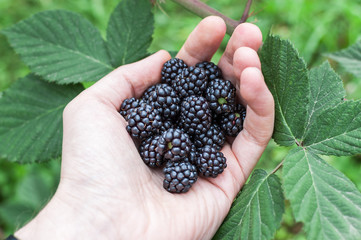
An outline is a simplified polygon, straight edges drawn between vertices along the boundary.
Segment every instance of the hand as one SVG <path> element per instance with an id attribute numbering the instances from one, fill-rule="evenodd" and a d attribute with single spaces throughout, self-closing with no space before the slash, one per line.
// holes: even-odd
<path id="1" fill-rule="evenodd" d="M 229 210 L 233 200 L 243 185 L 262 154 L 272 135 L 274 122 L 274 100 L 264 81 L 259 58 L 256 52 L 262 43 L 261 31 L 254 25 L 245 22 L 236 28 L 218 64 L 224 74 L 224 78 L 232 81 L 239 91 L 242 103 L 247 107 L 247 116 L 244 124 L 244 128 L 232 143 L 228 143 L 221 149 L 227 159 L 227 169 L 216 178 L 200 178 L 186 194 L 171 194 L 162 188 L 163 175 L 161 170 L 150 169 L 143 162 L 132 139 L 125 129 L 126 123 L 118 111 L 123 100 L 133 96 L 139 98 L 148 87 L 159 82 L 162 64 L 171 58 L 167 51 L 160 51 L 147 58 L 135 63 L 119 67 L 82 93 L 67 105 L 63 115 L 64 127 L 61 179 L 57 192 L 45 208 L 28 224 L 14 235 L 21 239 L 181 239 L 210 239 L 216 232 Z M 210 60 L 218 48 L 225 34 L 226 27 L 222 19 L 215 17 L 208 17 L 201 21 L 191 34 L 177 55 L 189 65 L 193 65 L 199 61 Z"/>

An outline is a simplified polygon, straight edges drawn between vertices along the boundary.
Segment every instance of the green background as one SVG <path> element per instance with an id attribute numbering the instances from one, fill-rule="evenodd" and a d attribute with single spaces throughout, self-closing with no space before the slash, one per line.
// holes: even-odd
<path id="1" fill-rule="evenodd" d="M 318 65 L 327 59 L 324 54 L 337 51 L 346 47 L 361 39 L 361 0 L 332 1 L 328 0 L 313 1 L 309 0 L 259 0 L 253 2 L 251 9 L 251 16 L 248 21 L 253 23 L 260 27 L 264 37 L 270 32 L 277 34 L 292 41 L 310 68 Z M 35 215 L 48 200 L 56 188 L 59 177 L 60 165 L 60 160 L 55 160 L 44 164 L 19 165 L 0 158 L 0 238 L 12 233 L 28 219 Z M 8 27 L 19 21 L 28 17 L 37 12 L 53 9 L 65 9 L 80 13 L 98 27 L 104 37 L 109 15 L 120 0 L 79 0 L 75 1 L 65 0 L 0 0 L 0 29 Z M 155 24 L 154 40 L 150 48 L 151 52 L 163 49 L 174 51 L 179 50 L 189 34 L 201 19 L 171 1 L 167 0 L 164 4 L 159 2 L 154 8 Z M 0 34 L 0 94 L 15 81 L 29 73 L 29 69 L 25 66 L 11 48 L 4 36 Z M 361 191 L 361 155 L 350 157 L 326 157 L 325 160 L 348 176 Z M 302 229 L 302 224 L 295 222 L 288 204 L 286 201 L 286 212 L 283 217 L 282 227 L 277 231 L 275 239 L 305 239 L 305 235 Z M 257 167 L 272 171 L 287 153 L 289 149 L 284 147 L 278 147 L 272 140 L 262 157 Z M 216 0 L 204 1 L 224 14 L 234 19 L 240 19 L 246 0 Z M 343 79 L 348 99 L 359 99 L 361 95 L 361 75 L 357 78 L 346 72 L 335 62 L 330 61 L 333 67 Z M 230 36 L 226 36 L 220 49 L 214 57 L 213 61 L 217 62 Z M 282 170 L 276 172 L 281 176 Z"/>

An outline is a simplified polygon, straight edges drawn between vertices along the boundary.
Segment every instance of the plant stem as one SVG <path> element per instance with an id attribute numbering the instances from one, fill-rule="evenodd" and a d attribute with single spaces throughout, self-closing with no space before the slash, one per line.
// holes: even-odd
<path id="1" fill-rule="evenodd" d="M 279 170 L 282 166 L 284 162 L 284 158 L 271 173 L 272 174 L 273 174 Z"/>
<path id="2" fill-rule="evenodd" d="M 215 15 L 220 17 L 225 21 L 227 28 L 227 34 L 231 35 L 238 24 L 242 23 L 237 21 L 236 21 L 226 16 L 202 2 L 198 0 L 172 0 L 175 2 L 179 4 L 188 10 L 203 18 L 207 17 L 208 16 Z M 248 11 L 246 15 L 248 16 Z M 243 20 L 243 15 L 242 18 Z"/>
<path id="3" fill-rule="evenodd" d="M 242 23 L 246 22 L 246 21 L 248 18 L 250 9 L 252 2 L 252 0 L 248 0 L 244 11 L 242 17 L 240 21 L 240 23 Z"/>

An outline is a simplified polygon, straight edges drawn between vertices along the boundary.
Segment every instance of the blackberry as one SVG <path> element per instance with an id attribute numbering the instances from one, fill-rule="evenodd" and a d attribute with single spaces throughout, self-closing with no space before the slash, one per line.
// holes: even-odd
<path id="1" fill-rule="evenodd" d="M 170 120 L 164 120 L 162 125 L 160 129 L 160 133 L 162 133 L 168 130 L 169 129 L 174 127 L 175 126 L 174 123 Z"/>
<path id="2" fill-rule="evenodd" d="M 201 68 L 195 67 L 191 67 L 183 69 L 182 73 L 178 75 L 172 85 L 172 86 L 177 92 L 180 98 L 184 98 L 193 95 L 201 96 L 206 89 L 207 87 L 207 81 L 208 79 L 205 70 Z"/>
<path id="3" fill-rule="evenodd" d="M 217 115 L 223 113 L 227 112 L 231 112 L 235 106 L 236 96 L 236 90 L 232 83 L 228 80 L 220 79 L 222 78 L 218 78 L 214 80 L 213 80 L 209 83 L 207 88 L 206 91 L 206 98 L 209 102 L 210 109 Z"/>
<path id="4" fill-rule="evenodd" d="M 159 167 L 163 165 L 165 161 L 162 155 L 157 152 L 156 149 L 158 145 L 159 135 L 155 135 L 148 138 L 142 141 L 139 149 L 141 158 L 143 159 L 144 163 L 150 167 Z"/>
<path id="5" fill-rule="evenodd" d="M 173 58 L 164 63 L 161 73 L 161 81 L 170 85 L 172 84 L 172 83 L 175 79 L 177 75 L 181 73 L 183 69 L 188 67 L 186 63 L 185 64 L 183 60 L 177 58 Z"/>
<path id="6" fill-rule="evenodd" d="M 130 109 L 139 107 L 143 102 L 140 100 L 133 97 L 131 98 L 126 99 L 122 102 L 119 113 L 125 118 L 127 114 Z"/>
<path id="7" fill-rule="evenodd" d="M 182 161 L 180 162 L 168 162 L 163 170 L 164 174 L 165 174 L 165 178 L 163 182 L 163 186 L 168 192 L 175 193 L 183 193 L 188 192 L 191 187 L 197 180 L 198 176 L 196 167 L 188 161 Z"/>
<path id="8" fill-rule="evenodd" d="M 196 164 L 199 174 L 205 177 L 212 177 L 214 178 L 221 174 L 227 166 L 226 162 L 226 158 L 224 157 L 223 153 L 217 150 L 214 147 L 206 145 L 208 146 L 203 147 L 201 151 L 198 159 Z"/>
<path id="9" fill-rule="evenodd" d="M 224 144 L 226 135 L 225 134 L 217 124 L 212 124 L 211 126 L 206 132 L 199 135 L 195 135 L 194 138 L 194 143 L 197 148 L 201 148 L 207 145 L 211 145 L 212 146 L 218 150 L 220 150 Z"/>
<path id="10" fill-rule="evenodd" d="M 209 81 L 213 80 L 217 78 L 222 78 L 222 72 L 220 68 L 215 64 L 212 62 L 204 61 L 196 64 L 195 67 L 199 67 L 204 69 L 208 78 Z"/>
<path id="11" fill-rule="evenodd" d="M 241 130 L 243 129 L 243 125 L 246 115 L 246 108 L 240 104 L 238 104 L 234 112 L 228 113 L 223 114 L 219 120 L 221 129 L 225 132 L 225 134 L 229 136 L 236 137 Z"/>
<path id="12" fill-rule="evenodd" d="M 139 106 L 140 107 L 129 109 L 126 118 L 127 124 L 126 128 L 130 135 L 133 137 L 145 139 L 154 134 L 158 133 L 162 125 L 162 121 L 161 117 L 156 109 L 152 106 L 148 104 L 144 103 Z"/>
<path id="13" fill-rule="evenodd" d="M 168 85 L 163 83 L 162 85 L 162 83 L 160 84 L 155 85 L 147 90 L 143 95 L 143 100 L 154 107 L 165 119 L 178 117 L 177 116 L 178 114 L 180 109 L 179 104 L 180 106 L 180 100 L 177 94 L 173 89 L 173 88 Z"/>
<path id="14" fill-rule="evenodd" d="M 191 149 L 191 144 L 192 144 L 188 134 L 184 133 L 182 130 L 175 128 L 170 128 L 161 135 L 158 141 L 158 145 L 157 152 L 162 155 L 166 159 L 172 161 L 179 161 L 187 157 Z"/>
<path id="15" fill-rule="evenodd" d="M 152 95 L 152 93 L 156 88 L 157 85 L 154 85 L 152 86 L 147 89 L 146 90 L 143 94 L 141 98 L 143 100 L 141 101 L 147 102 L 150 96 L 151 93 Z"/>
<path id="16" fill-rule="evenodd" d="M 199 153 L 197 148 L 193 143 L 191 146 L 190 152 L 189 152 L 187 160 L 194 165 L 196 165 L 196 162 L 199 156 Z"/>
<path id="17" fill-rule="evenodd" d="M 184 130 L 190 135 L 198 135 L 206 132 L 210 128 L 212 121 L 212 114 L 207 101 L 204 97 L 198 96 L 191 96 L 186 98 L 182 101 L 181 108 L 180 118 L 179 123 Z"/>

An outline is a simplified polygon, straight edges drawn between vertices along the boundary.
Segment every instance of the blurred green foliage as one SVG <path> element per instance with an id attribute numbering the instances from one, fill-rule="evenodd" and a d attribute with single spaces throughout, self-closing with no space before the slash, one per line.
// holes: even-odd
<path id="1" fill-rule="evenodd" d="M 251 17 L 247 20 L 259 26 L 265 38 L 269 32 L 291 40 L 304 58 L 309 67 L 318 65 L 325 60 L 324 54 L 345 48 L 361 38 L 361 0 L 321 0 L 317 1 L 307 0 L 255 0 L 251 9 Z M 44 164 L 20 165 L 0 159 L 0 238 L 9 234 L 22 225 L 26 219 L 31 218 L 47 201 L 55 191 L 59 179 L 60 165 L 60 159 Z M 109 15 L 120 0 L 56 0 L 0 0 L 0 30 L 30 16 L 36 12 L 53 9 L 66 9 L 80 13 L 98 27 L 104 37 Z M 159 1 L 154 10 L 155 16 L 155 25 L 154 40 L 150 48 L 151 52 L 163 49 L 174 51 L 179 50 L 186 38 L 201 19 L 169 0 L 165 2 Z M 19 78 L 25 76 L 29 70 L 11 48 L 4 36 L 0 34 L 0 93 Z M 325 158 L 328 162 L 348 176 L 361 191 L 361 156 L 339 158 L 333 157 Z M 302 231 L 302 224 L 295 222 L 289 205 L 286 201 L 286 213 L 284 214 L 282 227 L 277 231 L 275 239 L 305 239 L 305 235 Z M 289 148 L 278 147 L 272 140 L 257 166 L 271 172 L 282 160 Z M 239 19 L 242 15 L 246 0 L 230 0 L 214 1 L 206 0 L 207 4 L 234 19 Z M 347 93 L 347 98 L 359 99 L 361 95 L 361 76 L 357 78 L 343 71 L 334 61 L 330 63 L 341 76 Z M 212 60 L 217 62 L 230 36 L 226 36 L 219 50 Z M 282 176 L 282 168 L 276 173 Z"/>

